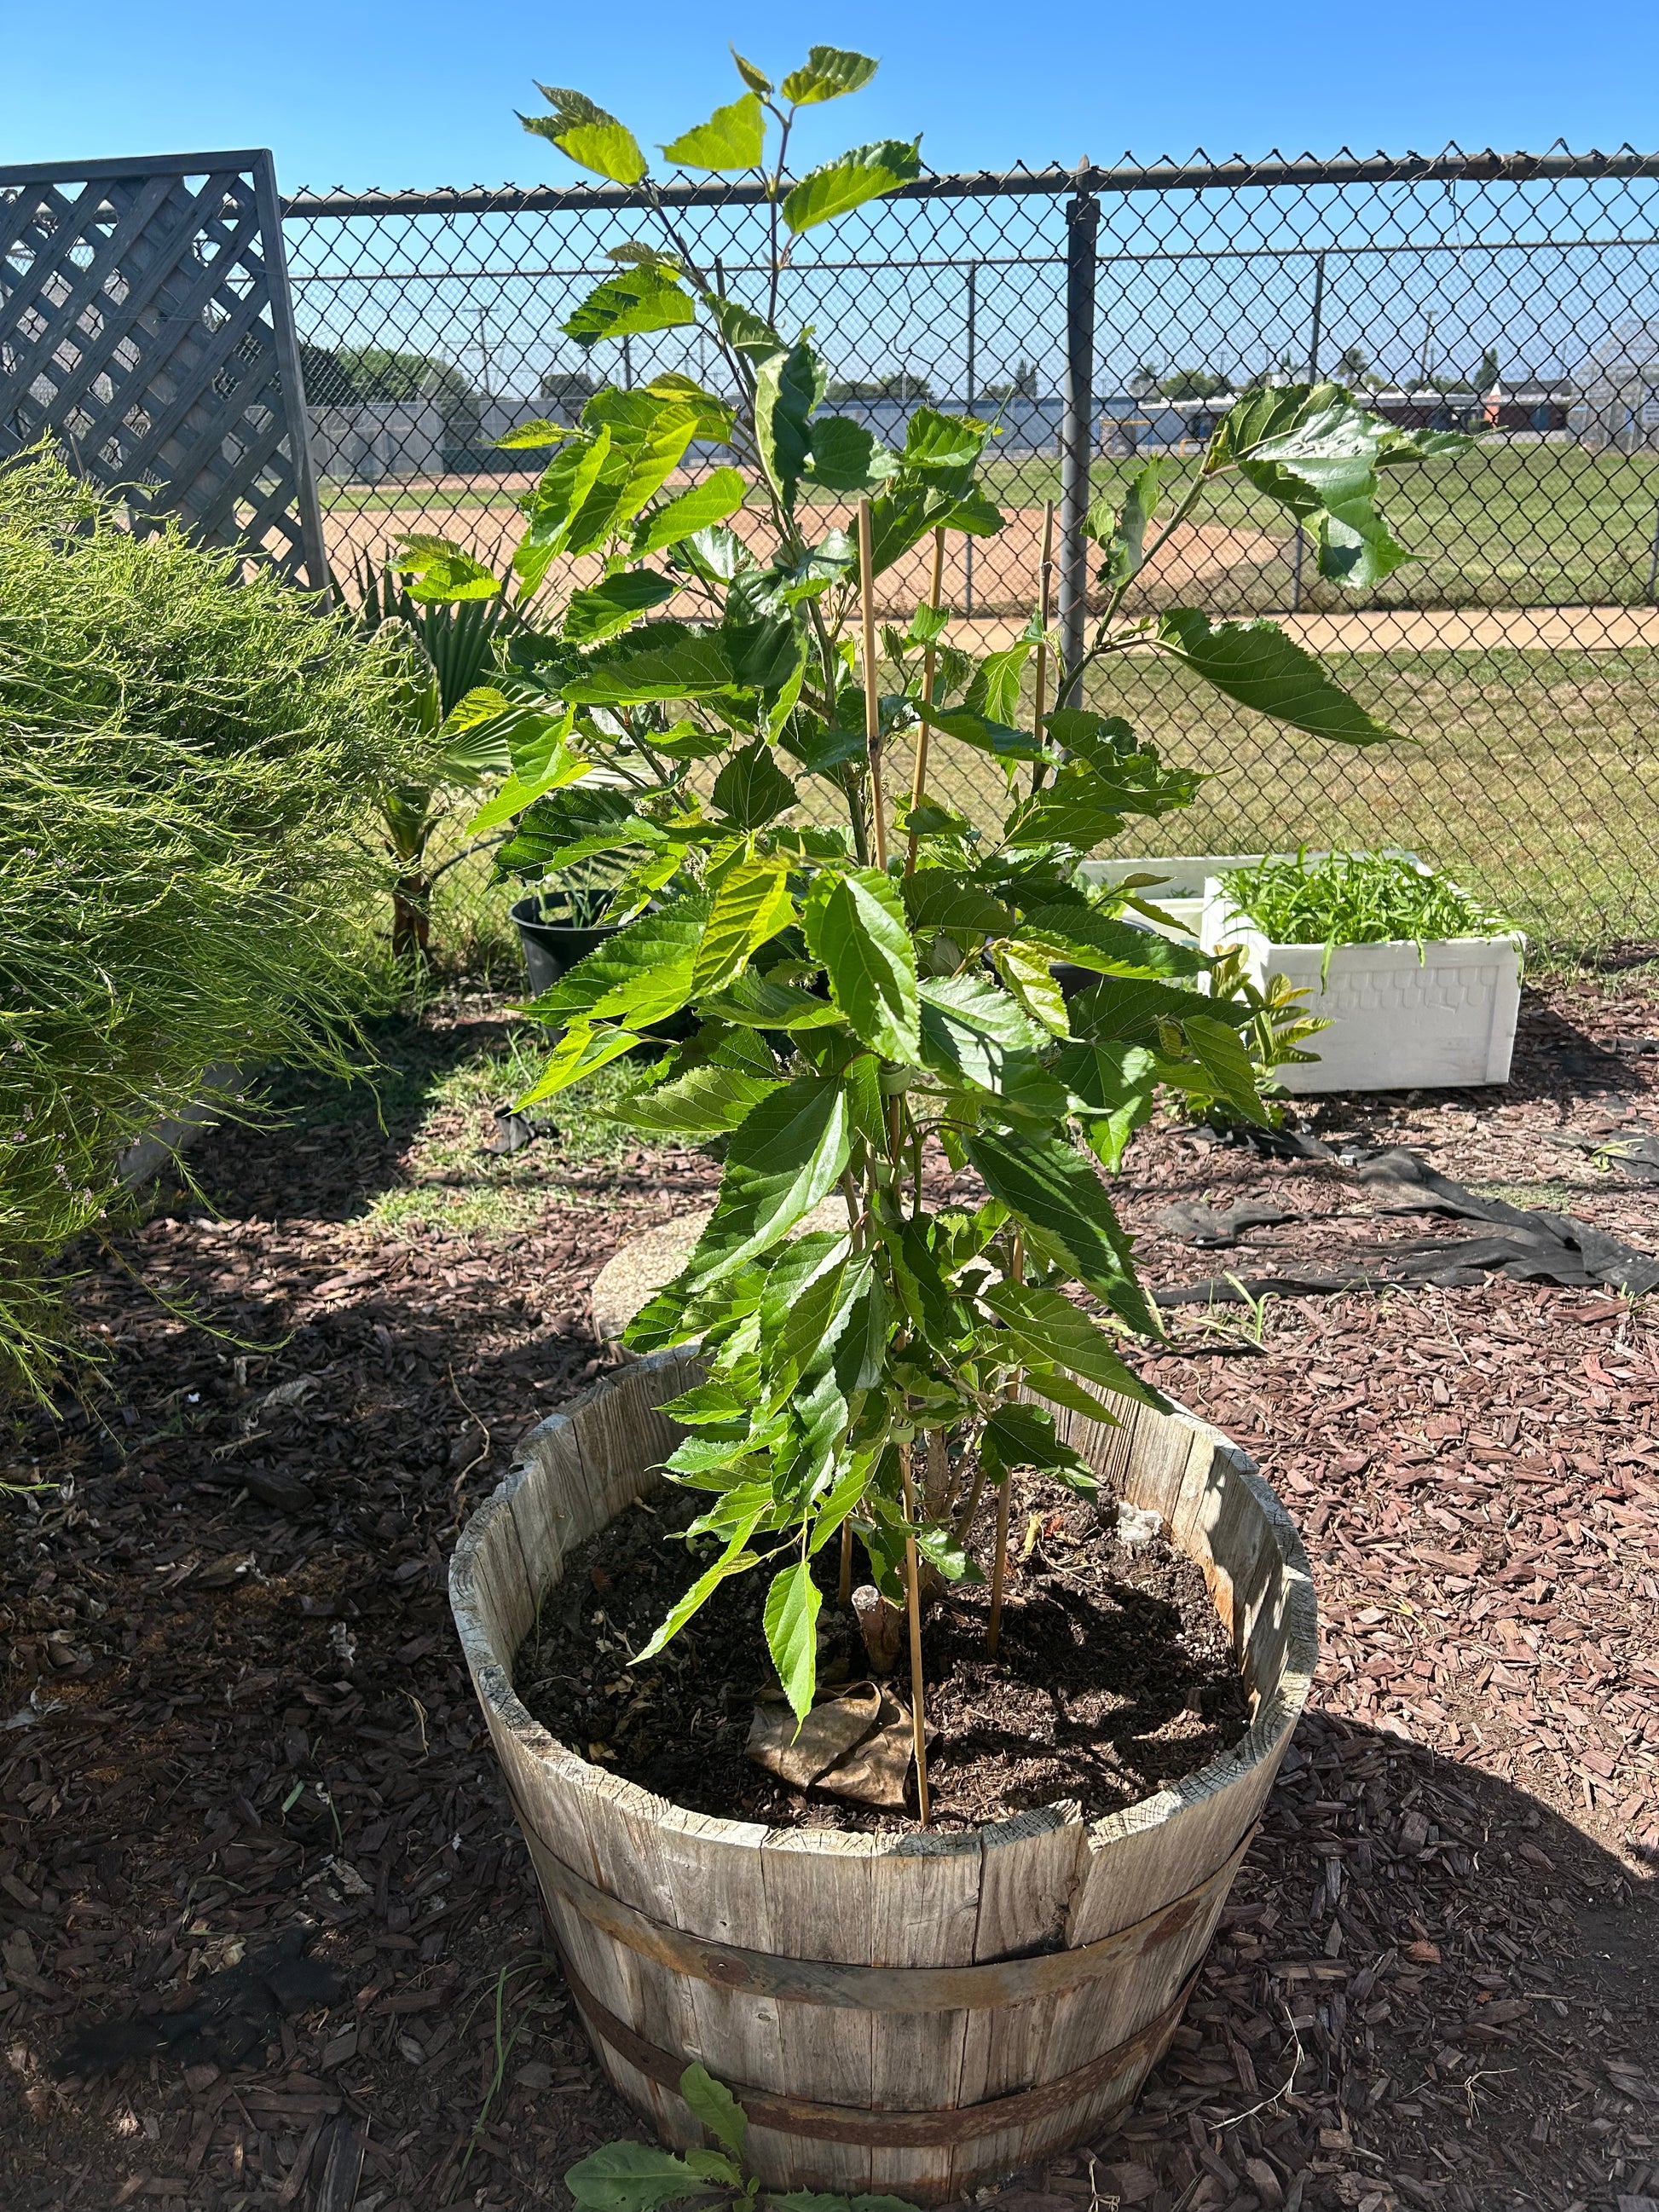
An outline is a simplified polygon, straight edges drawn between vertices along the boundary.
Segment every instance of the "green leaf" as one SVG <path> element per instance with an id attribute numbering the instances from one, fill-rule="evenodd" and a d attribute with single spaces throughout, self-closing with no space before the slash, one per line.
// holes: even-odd
<path id="1" fill-rule="evenodd" d="M 1046 1042 L 1044 1030 L 1030 1019 L 1012 999 L 982 975 L 968 974 L 946 979 L 926 978 L 919 985 L 921 1059 L 924 1064 L 994 1094 L 1029 1076 L 1038 1066 L 1037 1054 Z"/>
<path id="2" fill-rule="evenodd" d="M 796 803 L 797 794 L 794 785 L 778 766 L 772 747 L 759 738 L 731 757 L 714 781 L 711 799 L 715 809 L 741 830 L 761 828 Z"/>
<path id="3" fill-rule="evenodd" d="M 553 559 L 566 549 L 573 525 L 599 480 L 609 458 L 611 442 L 610 430 L 602 428 L 595 436 L 567 445 L 546 467 L 531 496 L 526 533 L 514 552 L 513 565 L 527 594 L 538 588 Z"/>
<path id="4" fill-rule="evenodd" d="M 538 86 L 556 112 L 549 117 L 520 118 L 526 130 L 548 139 L 579 165 L 624 186 L 637 184 L 645 174 L 647 164 L 634 135 L 621 123 L 580 93 L 566 88 Z"/>
<path id="5" fill-rule="evenodd" d="M 1059 1290 L 1030 1285 L 1004 1278 L 989 1284 L 978 1293 L 981 1303 L 995 1314 L 1018 1341 L 1024 1357 L 1060 1366 L 1115 1393 L 1163 1411 L 1168 1403 L 1127 1366 L 1095 1322 Z"/>
<path id="6" fill-rule="evenodd" d="M 832 997 L 858 1036 L 874 1050 L 891 1059 L 914 1060 L 921 1050 L 915 954 L 898 887 L 888 877 L 873 869 L 861 869 L 842 876 L 822 875 L 815 881 L 803 915 L 809 947 L 827 969 Z"/>
<path id="7" fill-rule="evenodd" d="M 1024 1227 L 1029 1242 L 1071 1276 L 1080 1281 L 1132 1328 L 1149 1337 L 1160 1334 L 1153 1312 L 1133 1271 L 1129 1244 L 1091 1161 L 1059 1137 L 1025 1136 L 1008 1140 L 981 1132 L 966 1139 L 963 1149 L 993 1196 L 1000 1200 Z"/>
<path id="8" fill-rule="evenodd" d="M 821 45 L 810 47 L 807 63 L 785 77 L 781 87 L 782 97 L 798 106 L 823 102 L 854 93 L 870 82 L 877 72 L 878 62 L 856 52 Z M 740 70 L 748 66 L 739 62 Z"/>
<path id="9" fill-rule="evenodd" d="M 1068 1034 L 1069 1016 L 1064 993 L 1054 975 L 1051 957 L 1045 948 L 1012 940 L 994 947 L 994 961 L 1007 988 L 1028 1014 L 1058 1037 Z"/>
<path id="10" fill-rule="evenodd" d="M 717 108 L 707 122 L 689 131 L 660 149 L 667 161 L 680 167 L 719 172 L 758 167 L 763 159 L 765 123 L 760 99 L 752 88 L 736 102 Z"/>
<path id="11" fill-rule="evenodd" d="M 400 538 L 397 552 L 386 565 L 398 574 L 418 578 L 409 595 L 421 604 L 455 603 L 493 598 L 502 589 L 497 577 L 457 543 L 439 538 L 417 534 Z"/>
<path id="12" fill-rule="evenodd" d="M 757 1105 L 729 1140 L 726 1170 L 714 1213 L 687 1263 L 686 1274 L 695 1287 L 721 1280 L 757 1255 L 768 1251 L 834 1188 L 848 1163 L 849 1132 L 846 1097 L 839 1084 L 806 1073 Z"/>
<path id="13" fill-rule="evenodd" d="M 1057 1437 L 1052 1415 L 1044 1409 L 1020 1401 L 1009 1401 L 998 1407 L 988 1419 L 981 1439 L 981 1455 L 993 1480 L 1000 1480 L 1020 1468 L 1032 1468 L 1055 1474 L 1075 1487 L 1091 1492 L 1098 1485 L 1085 1461 Z"/>
<path id="14" fill-rule="evenodd" d="M 760 1563 L 758 1558 L 745 1548 L 761 1518 L 762 1510 L 750 1510 L 732 1531 L 723 1554 L 691 1586 L 672 1607 L 644 1647 L 633 1658 L 629 1663 L 639 1666 L 655 1656 L 690 1620 L 726 1579 Z"/>
<path id="15" fill-rule="evenodd" d="M 562 696 L 574 704 L 606 704 L 708 696 L 729 690 L 734 678 L 719 636 L 669 622 L 649 623 L 617 644 L 590 655 L 560 684 Z"/>
<path id="16" fill-rule="evenodd" d="M 853 761 L 864 761 L 867 757 L 867 739 L 863 731 L 826 727 L 810 716 L 796 715 L 780 739 L 782 748 L 792 755 L 808 774 L 831 775 Z"/>
<path id="17" fill-rule="evenodd" d="M 908 420 L 902 459 L 905 471 L 945 478 L 959 494 L 971 489 L 969 474 L 983 451 L 989 432 L 988 425 L 970 416 L 949 415 L 925 405 L 917 407 Z"/>
<path id="18" fill-rule="evenodd" d="M 781 1081 L 716 1065 L 705 1063 L 653 1090 L 626 1097 L 611 1109 L 613 1118 L 646 1133 L 700 1140 L 726 1133 L 740 1125 L 752 1109 L 782 1085 Z"/>
<path id="19" fill-rule="evenodd" d="M 700 482 L 637 520 L 631 543 L 631 552 L 638 557 L 681 541 L 720 521 L 742 507 L 746 489 L 743 477 L 732 467 L 720 467 Z"/>
<path id="20" fill-rule="evenodd" d="M 1086 908 L 1044 905 L 1025 912 L 1021 926 L 1021 936 L 1052 945 L 1064 959 L 1103 974 L 1190 975 L 1207 971 L 1212 963 L 1195 945 L 1183 945 L 1157 933 Z"/>
<path id="21" fill-rule="evenodd" d="M 1238 1031 L 1208 1016 L 1188 1017 L 1182 1024 L 1188 1043 L 1213 1083 L 1218 1094 L 1246 1119 L 1266 1127 L 1270 1120 L 1258 1092 L 1255 1070 Z"/>
<path id="22" fill-rule="evenodd" d="M 1022 678 L 1024 668 L 1035 647 L 1036 641 L 1028 637 L 1017 640 L 1012 646 L 986 655 L 978 665 L 963 702 L 963 707 L 1002 725 L 1016 724 L 1022 705 Z"/>
<path id="23" fill-rule="evenodd" d="M 981 714 L 963 708 L 938 708 L 921 700 L 914 702 L 917 714 L 931 726 L 1003 762 L 1042 760 L 1051 757 L 1040 739 L 1018 729 L 995 721 Z"/>
<path id="24" fill-rule="evenodd" d="M 663 842 L 663 833 L 657 824 L 639 815 L 629 793 L 580 785 L 574 789 L 558 790 L 535 801 L 527 810 L 510 842 L 497 855 L 498 872 L 502 874 L 562 869 L 593 856 Z"/>
<path id="25" fill-rule="evenodd" d="M 736 67 L 745 86 L 751 91 L 762 95 L 769 94 L 773 89 L 772 82 L 752 64 L 731 46 L 730 50 Z"/>
<path id="26" fill-rule="evenodd" d="M 845 1017 L 832 1001 L 791 984 L 775 981 L 750 971 L 741 976 L 724 992 L 704 1001 L 703 1011 L 708 1017 L 755 1029 L 794 1033 L 842 1024 Z"/>
<path id="27" fill-rule="evenodd" d="M 588 294 L 562 325 L 564 334 L 586 349 L 602 340 L 684 325 L 695 321 L 695 304 L 684 288 L 656 264 L 639 265 L 604 281 Z"/>
<path id="28" fill-rule="evenodd" d="M 774 860 L 750 859 L 722 875 L 694 963 L 691 979 L 691 995 L 698 997 L 720 987 L 760 947 L 793 921 L 794 912 L 783 864 Z"/>
<path id="29" fill-rule="evenodd" d="M 1198 610 L 1173 609 L 1160 617 L 1157 637 L 1166 650 L 1227 696 L 1247 707 L 1319 737 L 1359 744 L 1397 740 L 1398 734 L 1375 722 L 1350 695 L 1334 682 L 1314 658 L 1270 623 L 1225 623 L 1214 627 Z"/>
<path id="30" fill-rule="evenodd" d="M 1158 1058 L 1148 1048 L 1120 1039 L 1068 1044 L 1054 1060 L 1054 1073 L 1069 1090 L 1089 1148 L 1114 1174 L 1119 1170 L 1130 1138 L 1151 1116 L 1158 1090 Z"/>
<path id="31" fill-rule="evenodd" d="M 1399 447 L 1399 428 L 1360 409 L 1340 386 L 1328 383 L 1257 394 L 1230 411 L 1213 441 L 1212 458 L 1217 466 L 1234 463 L 1251 483 L 1304 522 L 1313 522 L 1318 538 L 1320 574 L 1352 589 L 1369 588 L 1413 557 L 1394 542 L 1376 507 L 1377 465 Z"/>
<path id="32" fill-rule="evenodd" d="M 701 2063 L 694 2063 L 680 2075 L 679 2094 L 700 2122 L 739 2163 L 743 2158 L 746 2123 L 743 2109 L 725 2086 L 713 2077 Z"/>
<path id="33" fill-rule="evenodd" d="M 672 597 L 678 587 L 673 580 L 649 569 L 619 572 L 598 585 L 574 592 L 568 605 L 562 634 L 572 644 L 583 645 L 595 643 L 629 626 L 636 617 Z"/>
<path id="34" fill-rule="evenodd" d="M 741 302 L 716 293 L 705 293 L 702 297 L 727 345 L 757 362 L 763 362 L 774 354 L 787 350 L 779 335 L 763 318 Z"/>
<path id="35" fill-rule="evenodd" d="M 1119 834 L 1123 827 L 1123 816 L 1102 805 L 1085 791 L 1079 793 L 1060 787 L 1021 802 L 1010 815 L 1005 828 L 1005 844 L 1016 850 L 1061 845 L 1083 854 Z"/>
<path id="36" fill-rule="evenodd" d="M 920 177 L 919 142 L 889 140 L 860 147 L 807 173 L 784 196 L 783 215 L 790 231 L 797 236 L 818 224 L 836 217 Z"/>
<path id="37" fill-rule="evenodd" d="M 602 943 L 568 970 L 526 1010 L 538 1020 L 550 1023 L 578 1018 L 601 1018 L 638 1003 L 652 1008 L 639 1018 L 647 1023 L 677 1010 L 689 995 L 692 965 L 709 912 L 710 899 L 702 895 L 678 901 L 645 915 Z"/>
<path id="38" fill-rule="evenodd" d="M 924 1559 L 951 1583 L 981 1583 L 986 1577 L 952 1530 L 934 1524 L 919 1529 L 916 1537 L 917 1550 Z"/>
<path id="39" fill-rule="evenodd" d="M 1012 910 L 973 884 L 944 868 L 923 868 L 902 879 L 901 889 L 913 929 L 942 929 L 959 938 L 1010 935 L 1018 927 Z"/>
<path id="40" fill-rule="evenodd" d="M 1103 531 L 1095 526 L 1093 512 L 1085 526 L 1085 534 L 1101 539 L 1107 555 L 1099 580 L 1110 590 L 1127 582 L 1138 574 L 1142 563 L 1145 534 L 1157 508 L 1164 461 L 1157 456 L 1146 461 L 1133 477 L 1109 528 Z"/>
<path id="41" fill-rule="evenodd" d="M 878 448 L 874 434 L 865 426 L 846 417 L 830 416 L 814 420 L 810 426 L 810 459 L 806 472 L 813 482 L 829 489 L 859 494 L 868 492 L 891 476 L 897 464 L 893 456 Z"/>
<path id="42" fill-rule="evenodd" d="M 755 428 L 761 459 L 771 482 L 787 505 L 791 504 L 811 452 L 809 419 L 823 396 L 826 373 L 804 337 L 787 352 L 777 351 L 762 362 L 756 379 Z"/>
<path id="43" fill-rule="evenodd" d="M 726 2154 L 702 2147 L 692 2147 L 684 2153 L 685 2163 L 699 2178 L 720 2185 L 735 2189 L 741 2185 L 742 2176 L 738 2166 Z"/>
<path id="44" fill-rule="evenodd" d="M 822 1598 L 806 1559 L 803 1559 L 776 1574 L 768 1591 L 763 1616 L 768 1647 L 781 1683 L 799 1722 L 811 1712 L 816 1684 L 816 1626 Z"/>
<path id="45" fill-rule="evenodd" d="M 549 1097 L 586 1079 L 641 1043 L 640 1036 L 628 1030 L 610 1028 L 596 1034 L 583 1024 L 569 1029 L 553 1051 L 536 1083 L 514 1103 L 515 1110 Z"/>
<path id="46" fill-rule="evenodd" d="M 573 426 L 539 418 L 517 426 L 493 442 L 497 450 L 544 448 L 556 445 L 575 434 Z"/>
<path id="47" fill-rule="evenodd" d="M 1109 977 L 1075 994 L 1069 1002 L 1070 1030 L 1074 1037 L 1092 1042 L 1144 1036 L 1165 1021 L 1184 1021 L 1194 1016 L 1244 1023 L 1249 1016 L 1242 1002 L 1222 1001 L 1171 984 L 1128 978 Z"/>
<path id="48" fill-rule="evenodd" d="M 715 2185 L 695 2174 L 683 2160 L 659 2147 L 633 2142 L 620 2142 L 605 2146 L 568 2168 L 563 2179 L 579 2212 L 655 2212 L 657 2208 L 709 2191 Z"/>

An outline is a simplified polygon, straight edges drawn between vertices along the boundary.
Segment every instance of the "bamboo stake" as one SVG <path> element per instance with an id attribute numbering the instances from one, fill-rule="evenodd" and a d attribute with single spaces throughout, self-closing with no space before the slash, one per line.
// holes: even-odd
<path id="1" fill-rule="evenodd" d="M 922 1665 L 921 1636 L 918 1554 L 914 1533 L 906 1534 L 907 1595 L 910 1648 L 913 1739 L 917 1776 L 919 1819 L 924 1829 L 931 1823 L 926 1751 Z M 905 1446 L 902 1455 L 903 1504 L 907 1524 L 914 1522 L 915 1504 L 908 1448 Z"/>
<path id="2" fill-rule="evenodd" d="M 912 813 L 922 802 L 926 784 L 931 728 L 925 720 L 920 725 L 911 799 Z M 945 532 L 942 526 L 935 531 L 929 603 L 930 608 L 937 613 L 941 603 Z M 923 701 L 931 706 L 934 695 L 936 654 L 934 641 L 930 638 L 924 648 Z M 919 833 L 913 827 L 908 835 L 905 874 L 914 874 L 918 852 Z"/>
<path id="3" fill-rule="evenodd" d="M 838 1602 L 843 1610 L 850 1607 L 854 1560 L 853 1537 L 850 1521 L 843 1521 L 842 1529 Z"/>
<path id="4" fill-rule="evenodd" d="M 1047 703 L 1048 659 L 1047 631 L 1050 617 L 1055 507 L 1052 500 L 1045 502 L 1039 573 L 1039 620 L 1044 635 L 1036 649 L 1035 666 L 1035 704 L 1034 724 L 1036 736 L 1041 742 Z M 1033 793 L 1040 787 L 1042 778 L 1042 763 L 1033 763 Z"/>
<path id="5" fill-rule="evenodd" d="M 866 734 L 875 865 L 884 874 L 888 863 L 888 854 L 876 652 L 876 625 L 873 592 L 871 505 L 867 497 L 860 501 L 858 509 L 858 537 L 860 557 Z"/>
<path id="6" fill-rule="evenodd" d="M 1006 1473 L 999 1488 L 997 1524 L 987 1639 L 987 1656 L 994 1656 L 997 1652 L 1005 1591 L 1012 1475 Z M 1023 1279 L 1023 1237 L 1016 1234 L 1011 1255 L 1010 1276 L 1016 1284 Z M 1006 1395 L 1011 1399 L 1017 1395 L 1018 1382 L 1010 1382 Z"/>

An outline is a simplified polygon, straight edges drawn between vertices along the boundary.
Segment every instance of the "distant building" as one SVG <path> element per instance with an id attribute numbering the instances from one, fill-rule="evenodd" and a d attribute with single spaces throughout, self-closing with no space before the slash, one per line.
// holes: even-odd
<path id="1" fill-rule="evenodd" d="M 441 473 L 447 425 L 443 411 L 432 400 L 356 400 L 342 404 L 307 407 L 313 466 L 319 477 L 344 481 L 368 482 Z"/>
<path id="2" fill-rule="evenodd" d="M 1629 452 L 1659 449 L 1659 326 L 1637 321 L 1624 325 L 1597 348 L 1580 374 L 1580 396 L 1570 410 L 1569 426 L 1574 437 L 1591 448 Z"/>

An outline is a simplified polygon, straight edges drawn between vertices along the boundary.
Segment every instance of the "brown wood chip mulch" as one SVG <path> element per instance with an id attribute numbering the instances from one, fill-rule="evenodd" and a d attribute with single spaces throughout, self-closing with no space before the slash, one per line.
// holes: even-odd
<path id="1" fill-rule="evenodd" d="M 12 2212 L 160 2203 L 215 2212 L 428 2212 L 563 2203 L 563 2168 L 629 2123 L 600 2082 L 540 1942 L 533 1891 L 450 1632 L 442 1577 L 456 1530 L 527 1425 L 592 1368 L 586 1289 L 623 1233 L 684 1211 L 708 1189 L 701 1163 L 641 1157 L 574 1173 L 550 1138 L 514 1163 L 544 1187 L 506 1224 L 438 1237 L 364 1218 L 369 1197 L 414 1179 L 420 1084 L 386 1116 L 318 1106 L 276 1134 L 222 1132 L 194 1163 L 216 1213 L 182 1195 L 116 1249 L 173 1303 L 192 1302 L 255 1351 L 191 1329 L 94 1248 L 78 1297 L 111 1350 L 103 1385 L 16 1425 L 4 1478 L 49 1486 L 6 1506 L 0 1570 L 0 2198 Z M 999 2212 L 1247 2212 L 1260 2207 L 1655 2212 L 1659 2179 L 1659 1333 L 1643 1303 L 1500 1279 L 1177 1313 L 1158 1379 L 1255 1451 L 1303 1528 L 1320 1582 L 1324 1654 L 1316 1692 L 1176 2045 L 1120 2134 L 1011 2183 Z M 1318 1123 L 1335 1140 L 1407 1145 L 1455 1179 L 1589 1218 L 1644 1251 L 1659 1251 L 1659 1191 L 1555 1140 L 1659 1129 L 1657 1010 L 1631 976 L 1621 988 L 1529 995 L 1514 1084 L 1455 1098 L 1340 1101 Z M 1313 1258 L 1377 1222 L 1340 1165 L 1271 1162 L 1164 1127 L 1137 1142 L 1121 1194 L 1154 1282 Z M 1316 1217 L 1249 1231 L 1239 1252 L 1199 1254 L 1152 1219 L 1180 1199 Z M 500 1015 L 477 1005 L 428 1014 L 409 1049 L 431 1072 L 503 1036 Z M 465 1180 L 501 1180 L 483 1104 L 441 1128 Z"/>

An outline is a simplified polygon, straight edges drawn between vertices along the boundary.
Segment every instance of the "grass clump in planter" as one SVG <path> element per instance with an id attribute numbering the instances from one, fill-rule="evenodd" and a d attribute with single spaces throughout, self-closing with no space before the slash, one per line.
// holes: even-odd
<path id="1" fill-rule="evenodd" d="M 37 449 L 0 468 L 0 1388 L 40 1388 L 68 1342 L 63 1309 L 48 1278 L 52 1257 L 100 1217 L 119 1189 L 118 1158 L 146 1129 L 201 1097 L 206 1071 L 291 1058 L 339 1065 L 356 1018 L 383 994 L 369 921 L 386 875 L 366 828 L 374 795 L 409 772 L 412 749 L 395 706 L 404 664 L 391 649 L 365 645 L 265 570 L 243 576 L 237 556 L 199 549 L 173 527 L 138 539 L 49 452 Z"/>
<path id="2" fill-rule="evenodd" d="M 640 1133 L 724 1145 L 720 1200 L 683 1273 L 636 1316 L 625 1340 L 640 1352 L 701 1341 L 708 1376 L 664 1410 L 692 1431 L 667 1468 L 706 1501 L 689 1532 L 690 1584 L 634 1659 L 658 1653 L 736 1576 L 764 1572 L 763 1636 L 783 1695 L 804 1729 L 817 1701 L 820 1614 L 836 1603 L 884 1675 L 908 1642 L 919 1816 L 927 1821 L 921 1616 L 951 1584 L 988 1583 L 985 1639 L 995 1652 L 1008 1575 L 1012 1480 L 1033 1474 L 1085 1492 L 1094 1481 L 1055 1417 L 1114 1418 L 1103 1393 L 1162 1405 L 1129 1362 L 1161 1329 L 1103 1180 L 1162 1088 L 1264 1121 L 1252 1035 L 1265 1003 L 1242 970 L 1139 927 L 1133 889 L 1091 890 L 1079 865 L 1127 824 L 1190 805 L 1201 778 L 1168 765 L 1123 717 L 1083 708 L 1083 679 L 1152 657 L 1296 729 L 1337 744 L 1386 744 L 1386 731 L 1279 629 L 1172 608 L 1150 623 L 1123 614 L 1133 581 L 1216 485 L 1245 479 L 1307 530 L 1326 578 L 1364 591 L 1403 560 L 1376 508 L 1379 471 L 1447 444 L 1378 421 L 1334 384 L 1279 386 L 1243 396 L 1166 501 L 1162 461 L 1147 461 L 1119 507 L 1091 516 L 1104 608 L 1084 652 L 1069 664 L 1040 611 L 1012 646 L 976 654 L 948 640 L 940 588 L 946 532 L 994 533 L 1003 519 L 979 478 L 994 426 L 918 405 L 896 451 L 824 407 L 827 366 L 781 314 L 793 241 L 920 174 L 917 143 L 888 139 L 787 175 L 784 162 L 820 107 L 869 82 L 872 61 L 821 46 L 778 86 L 740 59 L 741 95 L 665 150 L 678 167 L 757 173 L 775 213 L 772 266 L 738 302 L 665 210 L 563 325 L 584 349 L 702 321 L 729 398 L 675 372 L 593 396 L 577 425 L 526 424 L 501 442 L 550 450 L 512 565 L 524 625 L 507 645 L 511 778 L 478 820 L 517 817 L 502 866 L 532 878 L 602 860 L 617 870 L 616 936 L 569 970 L 532 1010 L 556 1035 L 531 1105 L 635 1053 L 648 1029 L 686 1014 L 691 1034 L 661 1054 L 615 1111 Z M 575 91 L 546 90 L 552 112 L 527 124 L 584 167 L 633 187 L 648 167 L 628 126 Z M 982 832 L 932 795 L 929 751 L 945 746 L 991 763 L 1006 795 L 1000 827 Z M 878 630 L 872 580 L 916 550 L 933 579 L 908 624 Z M 483 574 L 462 548 L 422 538 L 404 549 L 407 573 L 447 575 L 457 597 Z M 938 1154 L 984 1186 L 979 1205 L 933 1203 L 926 1169 Z M 751 463 L 669 488 L 692 446 L 725 446 Z M 604 572 L 552 607 L 553 562 L 589 555 Z M 796 1233 L 832 1193 L 845 1200 L 846 1226 Z M 856 530 L 825 526 L 823 493 L 856 507 Z M 890 775 L 898 749 L 915 762 L 908 792 Z"/>
<path id="3" fill-rule="evenodd" d="M 1504 934 L 1512 925 L 1494 915 L 1459 887 L 1405 855 L 1380 852 L 1333 852 L 1310 862 L 1304 847 L 1293 857 L 1265 857 L 1254 866 L 1228 872 L 1218 879 L 1235 911 L 1275 945 L 1323 945 L 1326 972 L 1337 946 L 1413 942 L 1421 958 L 1425 944 Z"/>

